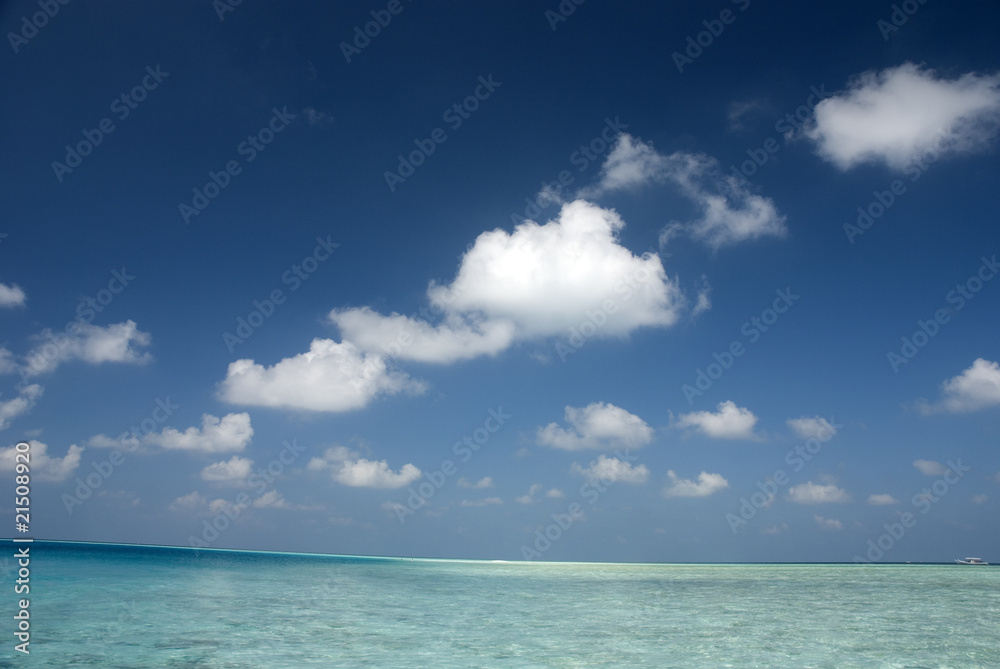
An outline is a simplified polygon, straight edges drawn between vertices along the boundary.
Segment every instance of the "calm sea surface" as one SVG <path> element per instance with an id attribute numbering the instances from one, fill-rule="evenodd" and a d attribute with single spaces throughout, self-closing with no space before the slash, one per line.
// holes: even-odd
<path id="1" fill-rule="evenodd" d="M 250 668 L 341 667 L 643 667 L 699 669 L 703 667 L 888 668 L 1000 668 L 1000 568 L 939 565 L 667 565 L 511 563 L 337 557 L 36 542 L 31 545 L 31 655 L 14 652 L 15 573 L 0 574 L 4 581 L 1 666 L 137 668 L 198 667 Z"/>

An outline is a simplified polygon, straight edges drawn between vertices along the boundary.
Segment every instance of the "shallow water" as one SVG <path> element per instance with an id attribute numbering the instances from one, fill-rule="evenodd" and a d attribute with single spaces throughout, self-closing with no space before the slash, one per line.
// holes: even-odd
<path id="1" fill-rule="evenodd" d="M 73 667 L 543 667 L 749 667 L 943 669 L 1000 667 L 1000 568 L 945 565 L 672 565 L 512 563 L 337 557 L 36 542 L 32 545 L 31 656 L 13 652 L 13 620 L 3 635 L 2 666 Z M 17 597 L 11 587 L 7 611 L 15 611 Z"/>

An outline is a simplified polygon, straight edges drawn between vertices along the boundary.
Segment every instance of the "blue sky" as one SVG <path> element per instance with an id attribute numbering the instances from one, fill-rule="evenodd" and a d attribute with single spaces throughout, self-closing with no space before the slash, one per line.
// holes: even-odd
<path id="1" fill-rule="evenodd" d="M 343 553 L 504 559 L 644 561 L 933 561 L 1000 553 L 1000 398 L 996 210 L 1000 9 L 987 3 L 853 3 L 853 7 L 757 3 L 487 3 L 239 3 L 218 1 L 145 6 L 13 2 L 3 5 L 3 220 L 0 224 L 0 463 L 13 493 L 14 444 L 32 443 L 32 533 L 40 538 Z"/>

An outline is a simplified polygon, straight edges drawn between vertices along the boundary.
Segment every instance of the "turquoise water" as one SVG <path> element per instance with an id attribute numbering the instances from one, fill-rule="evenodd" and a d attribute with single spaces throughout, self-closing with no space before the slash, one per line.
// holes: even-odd
<path id="1" fill-rule="evenodd" d="M 34 542 L 31 549 L 31 656 L 13 652 L 12 618 L 2 635 L 1 666 L 48 667 L 222 667 L 226 668 L 363 667 L 655 667 L 662 668 L 741 667 L 944 669 L 1000 667 L 1000 568 L 941 565 L 671 565 L 508 563 L 335 557 Z M 2 577 L 11 582 L 3 609 L 14 614 L 13 574 Z"/>

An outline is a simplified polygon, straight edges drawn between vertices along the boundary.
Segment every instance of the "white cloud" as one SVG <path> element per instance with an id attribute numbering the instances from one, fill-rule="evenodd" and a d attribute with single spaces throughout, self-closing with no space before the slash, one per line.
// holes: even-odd
<path id="1" fill-rule="evenodd" d="M 526 494 L 515 498 L 515 502 L 522 504 L 532 504 L 537 501 L 535 497 L 542 489 L 541 484 L 532 484 Z"/>
<path id="2" fill-rule="evenodd" d="M 814 111 L 814 122 L 805 134 L 816 144 L 819 155 L 843 170 L 867 162 L 882 162 L 894 169 L 904 169 L 909 160 L 936 145 L 943 136 L 948 136 L 949 146 L 944 151 L 960 152 L 978 149 L 986 145 L 994 136 L 1000 117 L 1000 75 L 982 76 L 969 72 L 952 80 L 939 77 L 932 71 L 910 63 L 878 72 L 868 71 L 851 81 L 846 91 L 819 102 Z"/>
<path id="3" fill-rule="evenodd" d="M 0 430 L 6 429 L 10 424 L 13 419 L 31 410 L 34 406 L 37 400 L 43 394 L 43 387 L 37 384 L 32 384 L 19 389 L 18 397 L 6 401 L 0 400 Z"/>
<path id="4" fill-rule="evenodd" d="M 252 460 L 234 456 L 227 461 L 222 461 L 206 466 L 201 472 L 202 480 L 237 486 L 245 485 L 252 470 Z"/>
<path id="5" fill-rule="evenodd" d="M 494 486 L 492 478 L 487 476 L 474 483 L 469 481 L 463 477 L 458 480 L 457 486 L 461 488 L 472 489 L 481 489 L 490 488 Z"/>
<path id="6" fill-rule="evenodd" d="M 612 449 L 620 447 L 637 448 L 649 443 L 653 435 L 653 430 L 639 417 L 615 405 L 599 402 L 594 402 L 582 408 L 565 406 L 565 421 L 571 425 L 568 429 L 561 428 L 555 422 L 537 430 L 537 443 L 564 450 L 603 449 Z"/>
<path id="7" fill-rule="evenodd" d="M 169 450 L 182 450 L 206 453 L 215 453 L 243 451 L 252 438 L 253 432 L 249 415 L 245 413 L 232 413 L 220 418 L 207 414 L 202 414 L 202 428 L 190 427 L 181 432 L 173 428 L 164 428 L 161 433 L 151 433 L 145 437 L 144 443 L 160 446 Z"/>
<path id="8" fill-rule="evenodd" d="M 556 499 L 560 499 L 565 497 L 565 493 L 561 490 L 556 488 L 553 488 L 546 492 L 546 497 Z"/>
<path id="9" fill-rule="evenodd" d="M 824 530 L 842 530 L 843 526 L 841 521 L 836 519 L 825 518 L 819 515 L 814 515 L 814 521 Z"/>
<path id="10" fill-rule="evenodd" d="M 317 110 L 311 106 L 307 106 L 301 110 L 310 126 L 327 125 L 334 122 L 334 117 L 329 112 Z"/>
<path id="11" fill-rule="evenodd" d="M 17 373 L 18 367 L 12 352 L 4 347 L 0 347 L 0 375 Z"/>
<path id="12" fill-rule="evenodd" d="M 784 215 L 779 214 L 772 199 L 752 193 L 744 181 L 733 175 L 723 175 L 717 160 L 706 155 L 677 152 L 668 157 L 667 175 L 701 210 L 700 218 L 685 224 L 675 222 L 665 227 L 660 236 L 660 246 L 665 247 L 672 237 L 683 232 L 716 250 L 723 247 L 768 236 L 783 237 L 787 234 Z"/>
<path id="13" fill-rule="evenodd" d="M 976 494 L 971 499 L 972 503 L 978 505 L 985 504 L 989 499 L 988 495 L 984 494 Z"/>
<path id="14" fill-rule="evenodd" d="M 744 124 L 744 117 L 749 116 L 759 116 L 759 112 L 767 109 L 767 105 L 764 101 L 757 99 L 752 100 L 733 102 L 730 104 L 727 116 L 729 121 L 729 129 L 736 132 L 743 131 L 748 129 L 748 124 Z"/>
<path id="15" fill-rule="evenodd" d="M 676 321 L 685 301 L 676 284 L 667 278 L 659 256 L 651 253 L 640 257 L 619 244 L 618 235 L 625 223 L 616 212 L 579 200 L 563 206 L 557 219 L 541 225 L 529 220 L 517 226 L 512 234 L 500 229 L 481 233 L 464 257 L 455 279 L 448 287 L 430 285 L 427 296 L 444 304 L 451 311 L 462 313 L 482 311 L 491 319 L 511 321 L 517 326 L 518 336 L 525 338 L 563 334 L 586 319 L 586 312 L 595 310 L 607 300 L 613 300 L 618 308 L 598 331 L 601 336 L 623 336 L 643 326 L 670 326 Z"/>
<path id="16" fill-rule="evenodd" d="M 132 436 L 116 439 L 100 434 L 88 440 L 88 445 L 101 448 L 127 448 L 132 451 L 141 446 L 157 446 L 169 450 L 179 450 L 209 454 L 243 451 L 252 439 L 253 431 L 249 415 L 245 413 L 231 413 L 219 418 L 207 413 L 202 415 L 202 427 L 189 427 L 182 432 L 174 428 L 168 427 L 159 432 L 151 432 L 139 438 Z"/>
<path id="17" fill-rule="evenodd" d="M 34 440 L 30 440 L 30 469 L 32 478 L 43 481 L 58 482 L 63 481 L 71 475 L 79 465 L 84 448 L 74 444 L 69 447 L 66 454 L 62 457 L 53 457 L 48 454 L 48 448 L 47 444 Z M 16 446 L 0 449 L 0 471 L 14 471 L 16 467 Z"/>
<path id="18" fill-rule="evenodd" d="M 779 214 L 772 200 L 752 193 L 740 178 L 723 174 L 717 160 L 706 155 L 677 152 L 665 157 L 650 145 L 623 132 L 605 160 L 598 184 L 580 191 L 582 197 L 596 197 L 611 191 L 636 188 L 652 182 L 672 182 L 700 208 L 700 218 L 686 224 L 673 223 L 664 230 L 660 242 L 663 247 L 674 234 L 684 232 L 715 249 L 765 236 L 782 236 L 786 235 L 785 218 Z"/>
<path id="19" fill-rule="evenodd" d="M 228 500 L 219 498 L 208 503 L 208 510 L 209 514 L 214 514 L 225 513 L 232 516 L 250 507 L 251 503 L 233 503 Z"/>
<path id="20" fill-rule="evenodd" d="M 15 284 L 7 285 L 0 282 L 0 308 L 22 306 L 26 300 L 26 296 L 23 290 Z"/>
<path id="21" fill-rule="evenodd" d="M 979 358 L 974 361 L 973 365 L 957 376 L 945 381 L 942 385 L 943 399 L 939 403 L 932 405 L 924 403 L 920 404 L 921 413 L 927 414 L 945 411 L 956 413 L 965 413 L 1000 405 L 1000 364 Z"/>
<path id="22" fill-rule="evenodd" d="M 136 322 L 128 321 L 101 327 L 81 321 L 75 322 L 74 334 L 62 333 L 54 334 L 48 328 L 32 338 L 40 342 L 26 357 L 23 374 L 29 377 L 53 372 L 62 363 L 76 359 L 92 364 L 111 362 L 131 364 L 144 364 L 152 359 L 150 353 L 139 350 L 151 344 L 151 334 L 138 330 Z"/>
<path id="23" fill-rule="evenodd" d="M 498 497 L 490 497 L 485 499 L 475 500 L 464 500 L 460 501 L 460 506 L 467 507 L 480 507 L 492 505 L 502 505 L 503 503 L 502 499 Z"/>
<path id="24" fill-rule="evenodd" d="M 797 436 L 803 439 L 815 438 L 821 441 L 826 441 L 836 435 L 837 431 L 835 427 L 822 417 L 817 416 L 815 417 L 803 417 L 796 419 L 789 419 L 785 422 L 793 431 Z"/>
<path id="25" fill-rule="evenodd" d="M 284 359 L 270 367 L 265 367 L 249 359 L 241 359 L 230 364 L 226 378 L 220 385 L 219 397 L 224 401 L 236 404 L 315 411 L 340 412 L 363 408 L 377 396 L 402 392 L 420 393 L 425 389 L 424 385 L 410 379 L 406 374 L 389 370 L 385 357 L 372 353 L 365 353 L 349 342 L 338 343 L 331 340 L 317 338 L 312 341 L 308 352 Z"/>
<path id="26" fill-rule="evenodd" d="M 764 527 L 761 531 L 762 534 L 772 535 L 776 535 L 788 530 L 790 528 L 786 523 L 782 523 L 780 526 L 772 524 Z"/>
<path id="27" fill-rule="evenodd" d="M 589 467 L 585 468 L 574 462 L 571 469 L 574 474 L 578 474 L 591 481 L 598 480 L 608 481 L 613 483 L 619 481 L 628 483 L 637 484 L 645 483 L 649 476 L 649 469 L 644 465 L 634 466 L 617 458 L 609 458 L 601 454 L 597 460 L 590 463 Z"/>
<path id="28" fill-rule="evenodd" d="M 385 316 L 366 308 L 331 311 L 329 319 L 341 329 L 342 338 L 364 350 L 403 359 L 441 363 L 498 353 L 517 341 L 568 334 L 571 329 L 588 320 L 588 313 L 603 311 L 602 322 L 594 337 L 622 337 L 641 327 L 668 327 L 676 322 L 687 303 L 675 280 L 668 279 L 658 254 L 635 255 L 619 243 L 618 235 L 625 223 L 616 212 L 579 199 L 562 207 L 557 218 L 542 225 L 529 220 L 517 226 L 511 234 L 500 228 L 480 234 L 463 257 L 454 280 L 446 286 L 431 282 L 426 292 L 430 302 L 444 317 L 439 325 L 397 314 Z M 614 303 L 613 313 L 603 310 L 604 303 Z"/>
<path id="29" fill-rule="evenodd" d="M 867 504 L 875 506 L 880 506 L 895 505 L 901 502 L 889 494 L 873 494 L 868 497 Z"/>
<path id="30" fill-rule="evenodd" d="M 723 401 L 717 407 L 717 412 L 702 411 L 683 414 L 672 424 L 676 428 L 693 428 L 712 438 L 721 439 L 743 439 L 756 440 L 760 438 L 752 431 L 758 419 L 750 410 L 736 405 L 731 401 Z"/>
<path id="31" fill-rule="evenodd" d="M 515 336 L 515 323 L 505 320 L 486 320 L 480 317 L 452 314 L 441 324 L 434 326 L 425 321 L 394 313 L 384 316 L 366 307 L 356 309 L 334 310 L 329 314 L 329 320 L 340 328 L 343 339 L 365 350 L 415 361 L 444 364 L 485 355 L 494 355 L 510 346 Z"/>
<path id="32" fill-rule="evenodd" d="M 199 493 L 195 491 L 177 498 L 169 507 L 170 510 L 179 511 L 195 511 L 204 509 L 209 502 Z"/>
<path id="33" fill-rule="evenodd" d="M 728 481 L 723 476 L 703 471 L 699 474 L 697 481 L 679 478 L 673 470 L 668 470 L 668 477 L 671 483 L 662 491 L 665 497 L 705 497 L 729 487 Z"/>
<path id="34" fill-rule="evenodd" d="M 333 480 L 347 486 L 386 489 L 394 489 L 403 487 L 413 482 L 421 476 L 421 471 L 412 464 L 406 464 L 397 472 L 392 472 L 386 460 L 374 461 L 361 458 L 359 454 L 343 446 L 328 448 L 322 457 L 313 457 L 306 468 L 311 471 L 330 471 Z"/>
<path id="35" fill-rule="evenodd" d="M 273 489 L 265 492 L 253 501 L 252 506 L 256 508 L 290 509 L 294 507 L 286 501 L 280 493 Z"/>
<path id="36" fill-rule="evenodd" d="M 941 476 L 948 471 L 948 467 L 938 462 L 934 461 L 919 459 L 913 462 L 913 466 L 919 470 L 923 474 L 927 476 Z"/>
<path id="37" fill-rule="evenodd" d="M 580 197 L 596 197 L 604 193 L 619 190 L 634 189 L 654 181 L 662 181 L 667 177 L 668 159 L 654 149 L 651 143 L 644 143 L 626 133 L 622 133 L 604 161 L 597 185 L 580 191 Z"/>
<path id="38" fill-rule="evenodd" d="M 833 484 L 824 485 L 808 482 L 794 486 L 789 489 L 788 499 L 795 503 L 812 505 L 826 503 L 846 503 L 850 498 L 847 492 Z"/>

